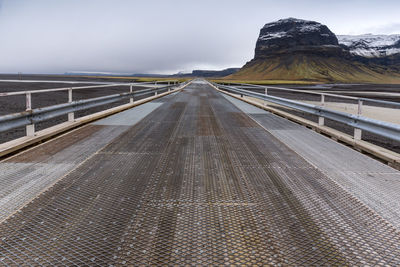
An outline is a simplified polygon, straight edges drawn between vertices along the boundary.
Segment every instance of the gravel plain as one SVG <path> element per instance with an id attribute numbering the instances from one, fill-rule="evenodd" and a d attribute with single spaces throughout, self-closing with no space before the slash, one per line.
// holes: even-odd
<path id="1" fill-rule="evenodd" d="M 119 79 L 73 77 L 45 76 L 22 76 L 23 80 L 44 80 L 49 81 L 53 80 L 56 82 L 10 82 L 0 81 L 0 93 L 33 90 L 87 86 L 92 86 L 91 82 L 124 82 L 129 83 L 135 80 Z M 73 91 L 73 100 L 78 100 L 98 97 L 122 93 L 129 92 L 129 86 L 120 85 L 122 86 L 99 88 L 81 89 Z M 68 102 L 68 91 L 59 91 L 57 92 L 52 92 L 32 94 L 32 108 L 39 108 Z M 17 95 L 15 96 L 0 96 L 0 116 L 8 114 L 16 113 L 25 111 L 26 107 L 25 100 L 25 95 Z M 25 128 L 21 127 L 8 131 L 0 133 L 0 144 L 25 135 Z M 76 118 L 91 114 L 103 110 L 123 104 L 127 104 L 129 100 L 125 100 L 114 103 L 74 113 Z M 63 122 L 67 120 L 67 115 L 64 115 L 35 125 L 36 130 L 41 130 Z M 0 75 L 0 80 L 11 80 L 18 79 L 17 75 Z M 82 82 L 73 84 L 57 82 L 59 81 L 80 81 Z M 136 86 L 132 89 L 137 90 L 144 89 L 144 87 Z"/>

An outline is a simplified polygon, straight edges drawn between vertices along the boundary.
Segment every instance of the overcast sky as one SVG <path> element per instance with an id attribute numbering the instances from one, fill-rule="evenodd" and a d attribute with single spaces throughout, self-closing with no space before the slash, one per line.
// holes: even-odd
<path id="1" fill-rule="evenodd" d="M 277 1 L 261 0 L 77 0 L 0 0 L 0 73 L 61 73 L 73 71 L 127 73 L 172 73 L 197 69 L 221 69 L 229 67 L 240 67 L 253 57 L 255 44 L 260 28 L 266 23 L 283 18 L 293 17 L 317 21 L 327 25 L 335 34 L 349 34 L 378 33 L 387 34 L 400 33 L 400 1 L 384 0 L 337 0 L 333 1 L 315 0 L 283 0 Z"/>

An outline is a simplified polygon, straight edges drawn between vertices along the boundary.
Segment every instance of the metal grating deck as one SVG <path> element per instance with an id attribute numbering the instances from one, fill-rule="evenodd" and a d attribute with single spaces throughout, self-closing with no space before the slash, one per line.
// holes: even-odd
<path id="1" fill-rule="evenodd" d="M 383 219 L 373 210 L 257 124 L 225 98 L 205 84 L 193 83 L 182 92 L 168 99 L 164 104 L 95 153 L 52 187 L 0 224 L 0 264 L 9 265 L 105 266 L 110 265 L 218 265 L 222 264 L 283 265 L 400 265 L 400 236 L 398 230 Z"/>
<path id="2" fill-rule="evenodd" d="M 244 112 L 256 121 L 275 137 L 315 166 L 327 176 L 351 193 L 396 227 L 400 229 L 400 172 L 363 154 L 354 152 L 354 150 L 344 145 L 341 145 L 329 138 L 310 130 L 303 126 L 281 118 L 273 114 L 269 113 L 229 96 L 223 95 Z"/>

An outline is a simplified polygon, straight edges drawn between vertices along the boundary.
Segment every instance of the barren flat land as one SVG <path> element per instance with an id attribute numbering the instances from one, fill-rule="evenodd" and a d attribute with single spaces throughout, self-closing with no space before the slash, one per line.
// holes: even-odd
<path id="1" fill-rule="evenodd" d="M 8 92 L 57 88 L 85 86 L 90 86 L 94 83 L 128 83 L 135 82 L 135 78 L 129 77 L 93 77 L 71 76 L 47 75 L 24 75 L 20 77 L 17 75 L 0 75 L 0 93 Z M 320 85 L 279 85 L 282 87 L 319 92 L 331 93 L 349 96 L 363 97 L 396 102 L 400 102 L 400 85 L 348 84 L 322 84 Z M 363 115 L 368 117 L 393 123 L 400 123 L 400 109 L 393 107 L 378 104 L 373 106 L 366 104 L 363 108 Z M 128 86 L 121 85 L 121 86 L 106 88 L 97 88 L 74 90 L 73 95 L 74 100 L 91 98 L 126 92 L 130 89 Z M 55 92 L 32 94 L 32 104 L 33 108 L 43 107 L 67 102 L 68 98 L 67 91 Z M 25 111 L 25 95 L 19 95 L 13 96 L 0 97 L 0 115 L 3 115 Z M 290 99 L 299 100 L 314 104 L 318 104 L 320 100 L 319 96 L 300 93 L 287 92 L 271 89 L 267 89 L 270 95 L 282 97 Z M 336 110 L 356 114 L 357 110 L 357 104 L 353 101 L 326 97 L 326 107 Z M 400 153 L 400 143 L 364 132 L 362 139 Z M 0 134 L 0 143 L 2 143 L 23 136 L 26 128 L 22 127 L 6 132 Z M 126 100 L 111 104 L 75 113 L 77 118 L 102 110 L 126 103 Z M 66 115 L 36 125 L 37 131 L 67 120 Z M 339 129 L 351 135 L 353 130 L 349 127 L 336 122 L 327 120 L 326 124 L 333 128 Z M 317 122 L 316 116 L 306 114 L 289 109 L 290 112 Z M 135 86 L 134 90 L 142 89 L 145 87 Z M 255 91 L 262 92 L 263 90 L 254 89 Z"/>
<path id="2" fill-rule="evenodd" d="M 9 81 L 12 80 L 19 80 L 18 75 L 0 75 L 0 93 L 33 90 L 49 89 L 70 87 L 93 86 L 93 82 L 104 82 L 127 83 L 134 82 L 134 79 L 94 78 L 59 76 L 40 76 L 42 75 L 23 76 L 21 81 Z M 81 89 L 73 91 L 73 100 L 85 99 L 129 92 L 129 86 L 120 85 L 122 86 L 99 88 Z M 68 102 L 68 91 L 58 91 L 56 92 L 51 92 L 32 94 L 32 108 L 39 108 Z M 0 116 L 3 115 L 21 112 L 25 111 L 25 95 L 17 95 L 15 96 L 0 96 Z M 16 138 L 21 137 L 25 134 L 25 128 L 21 127 L 7 132 L 0 133 L 0 143 L 2 143 Z M 113 107 L 127 103 L 128 99 L 111 104 L 85 110 L 76 113 L 75 117 L 80 117 Z M 46 128 L 67 120 L 67 116 L 66 115 L 40 123 L 35 128 L 39 130 Z M 143 89 L 146 87 L 136 86 L 132 89 L 137 90 Z M 142 98 L 148 96 L 140 96 Z"/>

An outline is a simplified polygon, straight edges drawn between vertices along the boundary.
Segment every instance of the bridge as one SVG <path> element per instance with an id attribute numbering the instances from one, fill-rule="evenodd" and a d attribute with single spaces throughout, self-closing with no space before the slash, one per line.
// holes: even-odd
<path id="1" fill-rule="evenodd" d="M 44 142 L 7 157 L 0 162 L 0 266 L 56 266 L 157 265 L 328 265 L 400 265 L 400 171 L 308 128 L 238 99 L 233 93 L 240 95 L 241 91 L 222 92 L 205 80 L 196 80 L 164 95 L 101 119 L 93 120 Z"/>

